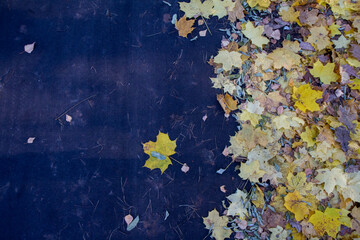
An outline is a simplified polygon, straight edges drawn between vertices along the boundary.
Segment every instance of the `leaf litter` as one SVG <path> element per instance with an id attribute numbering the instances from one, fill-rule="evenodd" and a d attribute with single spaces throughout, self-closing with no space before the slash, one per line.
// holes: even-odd
<path id="1" fill-rule="evenodd" d="M 216 209 L 209 211 L 208 216 L 203 218 L 204 224 L 211 237 L 217 240 L 229 238 L 242 239 L 352 239 L 360 237 L 359 227 L 360 181 L 360 124 L 359 120 L 360 82 L 360 7 L 359 1 L 307 0 L 303 1 L 297 0 L 284 1 L 280 0 L 193 0 L 189 2 L 179 1 L 180 13 L 186 21 L 205 23 L 206 30 L 201 23 L 187 28 L 186 37 L 198 28 L 200 36 L 205 36 L 204 31 L 212 32 L 206 21 L 210 18 L 226 19 L 227 28 L 218 29 L 226 34 L 221 41 L 221 48 L 215 56 L 209 59 L 209 64 L 213 66 L 215 77 L 211 76 L 213 87 L 223 92 L 216 95 L 226 117 L 233 116 L 239 124 L 238 131 L 232 136 L 224 154 L 237 162 L 242 159 L 236 168 L 241 178 L 250 182 L 250 190 L 240 189 L 227 197 L 228 202 L 223 202 L 225 212 L 219 213 Z M 223 174 L 226 169 L 221 168 L 216 173 Z M 179 36 L 186 35 L 180 29 Z"/>

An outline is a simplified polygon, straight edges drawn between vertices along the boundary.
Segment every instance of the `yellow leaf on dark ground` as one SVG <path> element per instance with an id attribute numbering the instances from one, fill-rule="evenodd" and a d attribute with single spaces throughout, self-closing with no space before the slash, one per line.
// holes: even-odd
<path id="1" fill-rule="evenodd" d="M 186 17 L 184 16 L 178 20 L 175 24 L 175 26 L 178 31 L 179 36 L 185 37 L 186 38 L 188 34 L 192 32 L 195 28 L 193 26 L 195 21 L 194 19 L 190 20 L 186 20 Z"/>
<path id="2" fill-rule="evenodd" d="M 150 141 L 143 144 L 143 148 L 145 153 L 149 155 L 149 160 L 148 158 L 144 166 L 152 170 L 156 168 L 160 169 L 162 174 L 165 171 L 172 162 L 169 157 L 171 155 L 175 154 L 176 143 L 176 139 L 172 141 L 167 134 L 159 132 L 156 142 L 154 142 Z"/>

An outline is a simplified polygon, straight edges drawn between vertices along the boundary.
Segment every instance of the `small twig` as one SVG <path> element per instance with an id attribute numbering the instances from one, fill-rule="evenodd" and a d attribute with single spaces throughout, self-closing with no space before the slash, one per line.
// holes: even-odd
<path id="1" fill-rule="evenodd" d="M 184 163 L 182 163 L 174 158 L 170 156 L 169 157 L 169 158 L 175 161 L 181 165 L 184 165 Z"/>
<path id="2" fill-rule="evenodd" d="M 212 33 L 210 29 L 207 24 L 206 20 L 204 19 L 202 15 L 200 15 L 206 26 L 211 36 L 212 34 Z"/>
<path id="3" fill-rule="evenodd" d="M 97 95 L 98 94 L 93 94 L 95 95 L 92 95 L 88 97 L 77 103 L 71 107 L 55 118 L 55 120 L 58 120 L 63 116 L 76 107 L 86 101 L 89 100 Z"/>

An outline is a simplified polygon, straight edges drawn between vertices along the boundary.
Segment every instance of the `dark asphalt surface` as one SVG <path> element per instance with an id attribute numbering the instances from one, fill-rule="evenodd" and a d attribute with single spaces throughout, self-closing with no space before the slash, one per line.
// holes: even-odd
<path id="1" fill-rule="evenodd" d="M 220 49 L 221 32 L 216 30 L 223 26 L 215 19 L 208 22 L 214 34 L 194 41 L 180 37 L 172 24 L 164 21 L 164 14 L 179 13 L 176 1 L 170 1 L 171 7 L 159 0 L 51 0 L 2 0 L 0 4 L 0 128 L 0 239 L 47 239 L 203 239 L 208 232 L 202 223 L 202 218 L 215 207 L 222 212 L 221 201 L 227 196 L 218 189 L 223 184 L 231 194 L 242 182 L 231 167 L 222 176 L 215 173 L 219 168 L 223 168 L 231 161 L 220 154 L 237 127 L 233 119 L 225 119 L 222 110 L 216 100 L 216 90 L 212 88 L 209 78 L 214 76 L 212 67 L 205 62 Z M 190 166 L 190 171 L 185 175 L 175 161 L 162 176 L 159 170 L 151 171 L 143 166 L 147 157 L 143 152 L 141 143 L 154 140 L 159 130 L 169 133 L 171 139 L 178 138 L 176 159 Z M 140 218 L 140 222 L 134 230 L 127 232 L 123 217 L 129 213 Z M 24 45 L 36 42 L 34 53 L 28 54 L 23 52 Z M 65 112 L 72 117 L 71 123 L 65 121 Z M 28 137 L 36 137 L 32 144 L 26 144 Z M 171 215 L 164 221 L 166 210 Z M 209 117 L 205 122 L 201 119 L 205 114 Z"/>

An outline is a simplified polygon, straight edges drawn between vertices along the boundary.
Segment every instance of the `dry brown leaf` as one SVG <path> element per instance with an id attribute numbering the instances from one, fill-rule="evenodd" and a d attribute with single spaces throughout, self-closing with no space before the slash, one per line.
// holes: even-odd
<path id="1" fill-rule="evenodd" d="M 195 21 L 194 19 L 190 20 L 186 20 L 186 18 L 184 15 L 183 17 L 179 19 L 180 20 L 175 23 L 175 27 L 178 31 L 179 36 L 181 36 L 187 38 L 187 35 L 193 31 L 195 29 L 191 26 L 193 26 Z"/>

